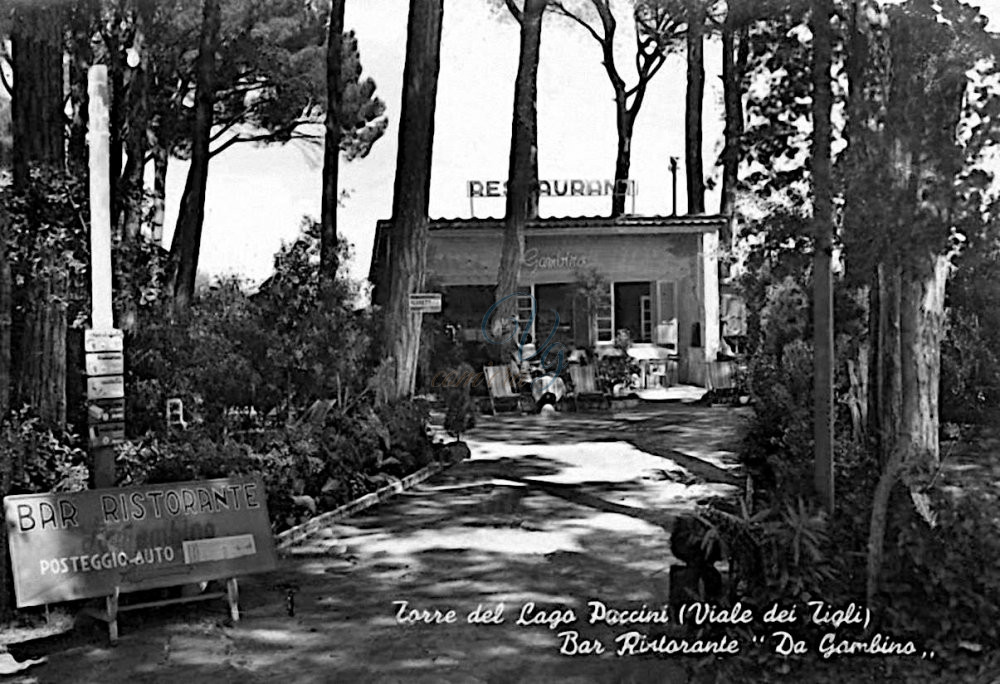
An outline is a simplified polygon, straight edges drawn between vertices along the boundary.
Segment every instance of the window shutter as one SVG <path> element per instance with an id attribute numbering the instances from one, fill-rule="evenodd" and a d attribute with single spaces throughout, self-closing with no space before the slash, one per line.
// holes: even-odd
<path id="1" fill-rule="evenodd" d="M 655 343 L 661 345 L 677 349 L 678 339 L 678 328 L 676 304 L 676 283 L 672 281 L 656 281 L 655 286 L 656 298 Z"/>

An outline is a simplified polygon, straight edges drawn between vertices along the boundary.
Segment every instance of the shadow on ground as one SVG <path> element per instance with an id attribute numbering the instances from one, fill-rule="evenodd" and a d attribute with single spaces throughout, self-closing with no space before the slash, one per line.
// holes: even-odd
<path id="1" fill-rule="evenodd" d="M 241 579 L 243 621 L 227 627 L 224 602 L 123 615 L 121 645 L 109 649 L 97 624 L 83 623 L 72 633 L 46 643 L 28 643 L 11 649 L 19 657 L 49 655 L 49 663 L 14 681 L 29 682 L 442 682 L 686 682 L 693 659 L 614 655 L 616 636 L 633 629 L 662 634 L 670 625 L 609 626 L 588 624 L 588 601 L 600 601 L 614 608 L 662 608 L 668 597 L 669 531 L 673 518 L 701 499 L 726 493 L 735 479 L 732 446 L 738 443 L 741 415 L 731 409 L 674 406 L 622 414 L 561 414 L 550 420 L 539 416 L 503 417 L 485 422 L 468 436 L 474 456 L 413 490 L 325 530 L 282 561 L 278 572 Z M 567 630 L 600 640 L 607 652 L 602 655 L 562 655 Z M 406 624 L 396 615 L 404 600 L 408 610 L 455 612 L 455 624 Z M 503 624 L 469 625 L 466 617 L 479 606 L 495 609 L 503 604 Z M 294 590 L 294 615 L 288 614 L 288 589 Z"/>

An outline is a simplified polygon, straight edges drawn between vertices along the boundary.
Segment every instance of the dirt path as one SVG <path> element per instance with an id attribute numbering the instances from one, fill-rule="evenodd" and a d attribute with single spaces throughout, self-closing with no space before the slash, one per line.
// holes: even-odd
<path id="1" fill-rule="evenodd" d="M 656 626 L 614 627 L 587 624 L 590 600 L 615 608 L 658 610 L 666 603 L 670 520 L 699 499 L 725 494 L 728 486 L 706 480 L 730 478 L 741 415 L 733 410 L 658 406 L 616 417 L 605 414 L 505 417 L 489 421 L 467 437 L 474 456 L 407 493 L 329 528 L 282 561 L 279 571 L 242 580 L 243 620 L 235 627 L 226 627 L 224 603 L 124 615 L 120 645 L 107 649 L 96 626 L 82 626 L 59 642 L 12 649 L 18 655 L 48 654 L 50 661 L 15 681 L 30 682 L 498 682 L 685 682 L 686 660 L 615 655 L 615 637 L 631 629 L 657 630 Z M 567 631 L 578 631 L 578 642 L 597 637 L 608 652 L 603 655 L 562 655 L 559 649 L 573 650 Z M 454 610 L 454 624 L 411 624 L 399 618 L 403 600 L 407 609 L 443 616 Z M 503 604 L 502 624 L 469 624 L 468 615 L 478 607 L 495 610 Z M 698 474 L 659 454 L 671 451 L 709 461 L 704 473 Z M 295 612 L 288 615 L 287 589 L 295 589 Z M 628 442 L 639 440 L 657 453 L 647 453 Z"/>

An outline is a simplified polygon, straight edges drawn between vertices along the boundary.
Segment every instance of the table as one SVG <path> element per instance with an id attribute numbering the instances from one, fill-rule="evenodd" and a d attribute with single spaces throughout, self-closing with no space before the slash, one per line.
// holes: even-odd
<path id="1" fill-rule="evenodd" d="M 630 347 L 627 352 L 629 357 L 639 361 L 641 376 L 640 381 L 643 388 L 648 389 L 649 377 L 655 378 L 658 386 L 669 386 L 671 382 L 671 363 L 676 368 L 676 359 L 670 350 L 663 347 L 648 345 Z"/>

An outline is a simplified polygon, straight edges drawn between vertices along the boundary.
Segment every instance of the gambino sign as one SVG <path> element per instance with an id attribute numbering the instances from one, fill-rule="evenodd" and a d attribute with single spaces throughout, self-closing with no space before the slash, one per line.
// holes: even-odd
<path id="1" fill-rule="evenodd" d="M 636 193 L 636 183 L 632 180 L 592 180 L 571 179 L 567 180 L 539 180 L 539 195 L 543 197 L 553 197 L 612 196 L 617 192 L 634 197 Z M 467 196 L 471 198 L 484 197 L 506 197 L 507 182 L 494 180 L 469 180 L 467 184 Z"/>

